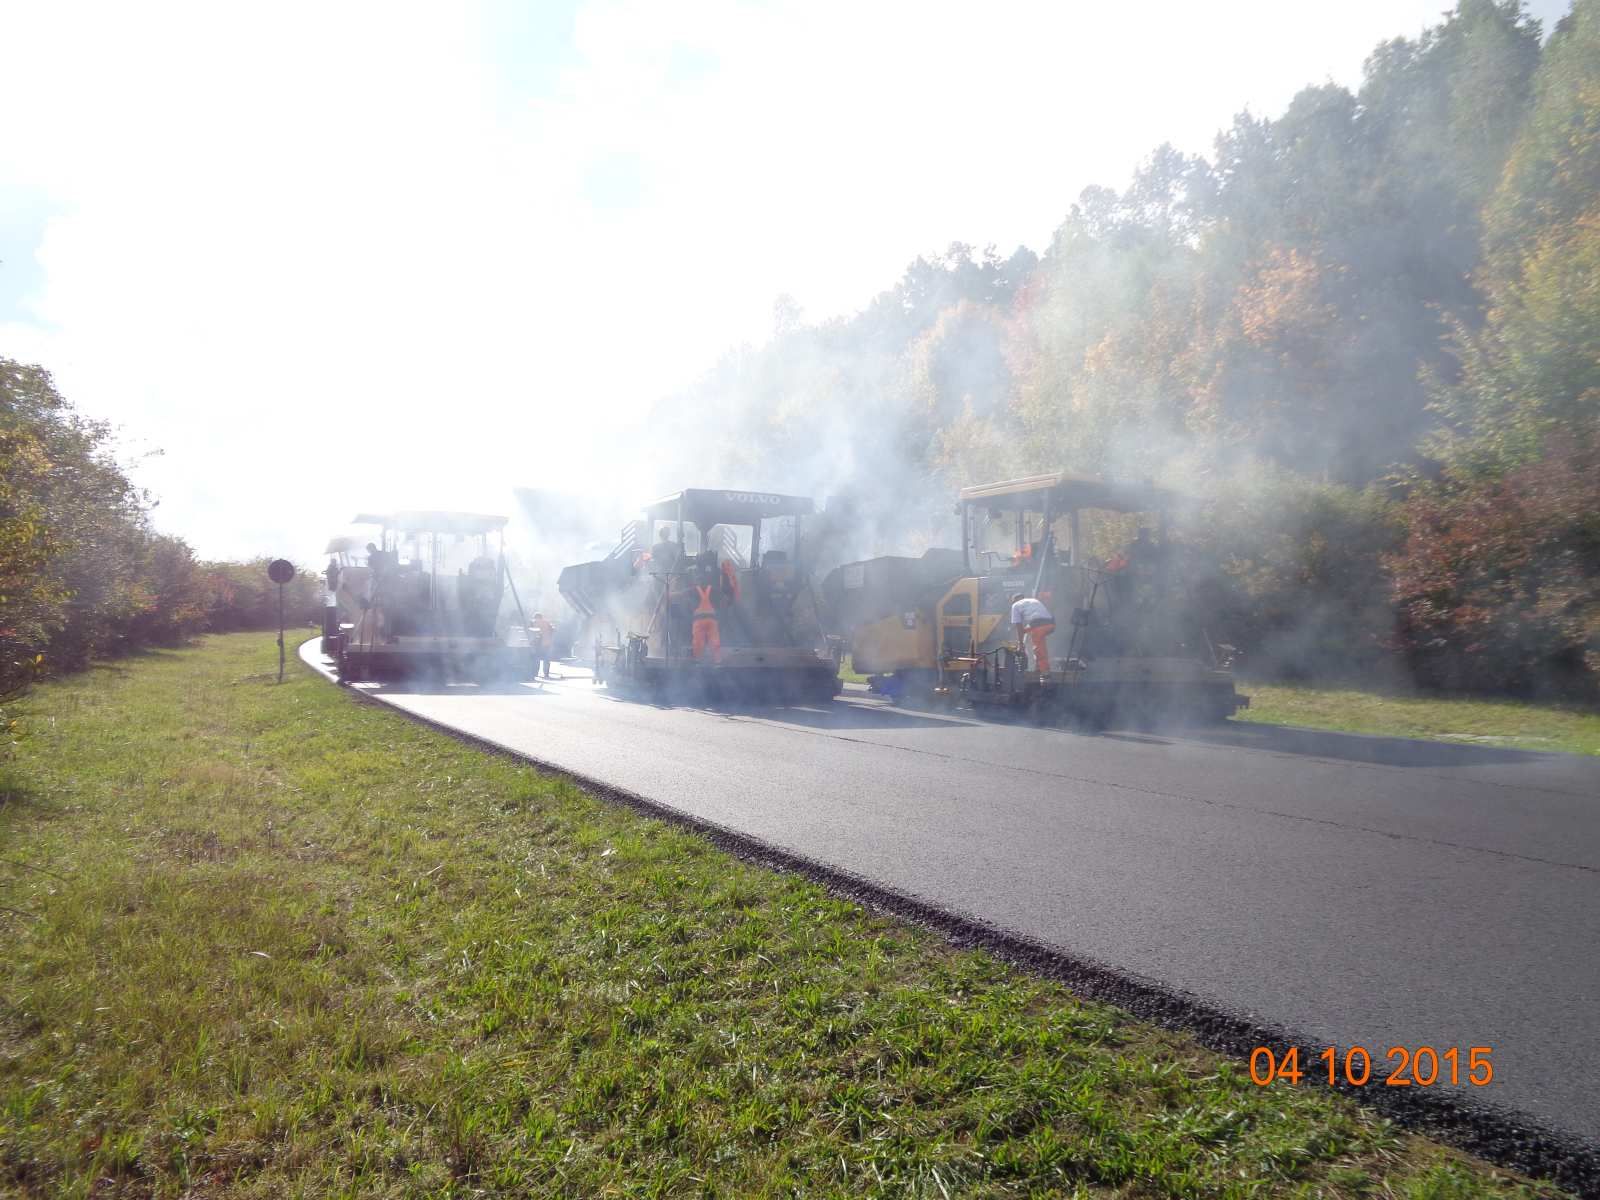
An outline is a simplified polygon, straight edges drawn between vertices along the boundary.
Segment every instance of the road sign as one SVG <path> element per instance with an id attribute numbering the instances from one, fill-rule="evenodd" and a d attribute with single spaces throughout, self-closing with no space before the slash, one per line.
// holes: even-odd
<path id="1" fill-rule="evenodd" d="M 296 570 L 292 563 L 284 559 L 276 559 L 268 565 L 267 572 L 270 580 L 278 585 L 278 604 L 279 626 L 277 644 L 279 651 L 279 660 L 278 681 L 280 685 L 283 680 L 285 661 L 284 616 L 284 586 L 295 578 Z"/>

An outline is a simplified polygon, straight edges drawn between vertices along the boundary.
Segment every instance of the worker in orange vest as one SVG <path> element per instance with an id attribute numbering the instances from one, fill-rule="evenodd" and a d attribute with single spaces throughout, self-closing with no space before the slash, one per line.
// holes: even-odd
<path id="1" fill-rule="evenodd" d="M 692 598 L 695 604 L 692 616 L 692 656 L 699 660 L 709 647 L 714 663 L 721 663 L 721 642 L 718 615 L 718 594 L 722 586 L 722 581 L 713 576 L 700 575 L 695 578 L 692 585 Z"/>

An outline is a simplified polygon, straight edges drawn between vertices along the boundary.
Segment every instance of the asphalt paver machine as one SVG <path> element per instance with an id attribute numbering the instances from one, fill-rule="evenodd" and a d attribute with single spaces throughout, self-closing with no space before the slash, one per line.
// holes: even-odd
<path id="1" fill-rule="evenodd" d="M 694 488 L 675 493 L 646 506 L 642 518 L 625 526 L 617 547 L 604 559 L 566 567 L 557 582 L 564 599 L 587 618 L 594 632 L 595 683 L 656 695 L 775 701 L 828 701 L 841 689 L 835 660 L 827 645 L 806 560 L 805 521 L 815 510 L 810 498 L 758 492 Z M 692 626 L 709 588 L 714 593 L 721 652 L 696 643 Z"/>
<path id="2" fill-rule="evenodd" d="M 393 677 L 425 677 L 442 681 L 483 680 L 529 676 L 533 661 L 527 644 L 514 645 L 510 624 L 501 620 L 502 602 L 510 582 L 504 551 L 505 516 L 443 511 L 406 511 L 389 514 L 359 514 L 352 523 L 376 530 L 364 544 L 359 536 L 343 536 L 330 542 L 329 584 L 338 610 L 340 632 L 325 649 L 335 661 L 341 682 Z"/>
<path id="3" fill-rule="evenodd" d="M 976 709 L 1023 710 L 1041 716 L 1097 721 L 1170 717 L 1220 721 L 1246 704 L 1196 616 L 1167 541 L 1166 519 L 1175 497 L 1163 489 L 1059 471 L 962 489 L 957 507 L 963 533 L 961 550 L 932 549 L 920 558 L 884 557 L 840 566 L 822 582 L 829 619 L 848 641 L 855 669 L 871 676 L 874 689 L 900 700 L 961 700 Z M 1056 619 L 1047 643 L 1049 670 L 1041 671 L 1019 653 L 1010 621 L 1011 597 L 1019 593 L 1042 600 Z"/>

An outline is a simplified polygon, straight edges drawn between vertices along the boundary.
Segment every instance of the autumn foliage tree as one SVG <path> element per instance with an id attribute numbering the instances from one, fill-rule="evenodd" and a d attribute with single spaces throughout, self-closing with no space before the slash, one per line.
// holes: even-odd
<path id="1" fill-rule="evenodd" d="M 1398 643 L 1419 681 L 1436 686 L 1539 695 L 1590 695 L 1600 674 L 1600 458 L 1591 447 L 1563 441 L 1547 448 L 1540 458 L 1498 476 L 1465 481 L 1450 478 L 1422 492 L 1407 504 L 1408 535 L 1402 551 L 1386 558 L 1399 611 Z"/>
<path id="2" fill-rule="evenodd" d="M 852 499 L 859 554 L 918 549 L 950 537 L 950 493 L 965 482 L 1056 468 L 1156 479 L 1188 497 L 1178 524 L 1191 579 L 1213 600 L 1215 638 L 1238 646 L 1251 670 L 1308 677 L 1405 669 L 1424 684 L 1573 692 L 1595 681 L 1593 485 L 1600 420 L 1600 0 L 1579 0 L 1546 42 L 1520 0 L 1459 0 L 1431 29 L 1375 47 L 1354 90 L 1326 82 L 1303 89 L 1279 116 L 1239 115 L 1204 156 L 1158 147 L 1122 188 L 1089 187 L 1071 204 L 1042 254 L 958 245 L 918 259 L 856 314 L 812 323 L 785 297 L 764 344 L 739 346 L 640 425 L 641 449 L 707 480 Z M 124 478 L 109 470 L 94 428 L 64 413 L 40 374 L 10 368 L 0 440 L 13 466 L 0 484 L 0 650 L 15 673 L 40 649 L 66 663 L 133 641 L 258 619 L 251 568 L 191 570 L 185 550 L 153 541 Z M 82 472 L 57 479 L 55 464 L 70 459 Z"/>
<path id="3" fill-rule="evenodd" d="M 694 413 L 682 440 L 699 447 L 726 427 L 747 429 L 736 474 L 804 491 L 854 490 L 900 518 L 878 528 L 892 539 L 926 516 L 931 539 L 940 496 L 974 479 L 1062 467 L 1163 480 L 1189 497 L 1183 535 L 1192 576 L 1214 603 L 1214 635 L 1239 646 L 1253 670 L 1305 676 L 1410 671 L 1423 683 L 1499 688 L 1576 687 L 1590 670 L 1583 475 L 1600 417 L 1600 0 L 1580 0 L 1547 42 L 1519 0 L 1461 0 L 1431 29 L 1375 47 L 1356 90 L 1325 83 L 1304 89 L 1278 117 L 1238 116 L 1205 157 L 1159 147 L 1123 189 L 1087 188 L 1037 260 L 960 248 L 917 263 L 857 316 L 816 325 L 789 319 L 769 345 L 747 348 L 672 408 Z"/>
<path id="4" fill-rule="evenodd" d="M 60 395 L 46 371 L 0 358 L 0 571 L 0 700 L 14 696 L 41 674 L 77 669 L 94 657 L 177 643 L 204 629 L 265 628 L 276 620 L 276 601 L 263 564 L 202 564 L 183 540 L 153 531 L 147 521 L 147 502 L 114 459 L 110 427 L 83 417 Z M 314 579 L 304 575 L 291 586 L 290 618 L 299 624 L 309 618 L 320 598 Z"/>
<path id="5" fill-rule="evenodd" d="M 1404 552 L 1389 560 L 1401 622 L 1399 645 L 1422 680 L 1433 683 L 1522 691 L 1594 691 L 1600 676 L 1600 202 L 1600 2 L 1580 0 L 1551 39 L 1533 81 L 1531 109 L 1485 212 L 1485 259 L 1476 279 L 1487 302 L 1480 326 L 1457 325 L 1452 340 L 1460 370 L 1436 389 L 1441 426 L 1427 448 L 1442 466 L 1438 477 L 1420 482 L 1405 509 L 1410 531 Z"/>

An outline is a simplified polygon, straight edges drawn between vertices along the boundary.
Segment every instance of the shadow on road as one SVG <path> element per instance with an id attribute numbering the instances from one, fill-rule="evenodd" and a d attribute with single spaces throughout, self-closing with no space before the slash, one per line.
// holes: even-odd
<path id="1" fill-rule="evenodd" d="M 1505 748 L 1461 745 L 1412 739 L 1315 730 L 1277 725 L 1230 721 L 1221 727 L 1174 730 L 1172 735 L 1183 740 L 1222 746 L 1399 767 L 1468 767 L 1536 761 L 1549 758 L 1541 753 Z"/>
<path id="2" fill-rule="evenodd" d="M 611 701 L 666 711 L 670 710 L 771 721 L 819 729 L 856 730 L 885 730 L 972 725 L 977 723 L 955 717 L 924 715 L 898 708 L 862 703 L 838 702 L 827 705 L 804 702 L 787 705 L 779 702 L 759 703 L 747 701 L 706 702 L 685 700 L 676 702 L 619 692 L 602 691 L 595 694 Z"/>
<path id="3" fill-rule="evenodd" d="M 1472 767 L 1549 761 L 1567 756 L 1508 748 L 1349 733 L 1230 720 L 1220 726 L 1120 727 L 1098 730 L 1069 727 L 1064 732 L 1095 738 L 1153 746 L 1192 743 L 1402 768 Z M 772 721 L 819 730 L 893 731 L 939 727 L 1030 726 L 1026 720 L 976 719 L 962 714 L 921 712 L 870 700 L 843 697 L 831 704 L 680 701 L 674 702 L 598 688 L 593 694 L 616 703 Z M 559 694 L 531 681 L 502 681 L 479 684 L 443 682 L 412 678 L 358 684 L 369 695 L 548 696 Z M 574 662 L 552 682 L 591 682 L 591 672 Z"/>

